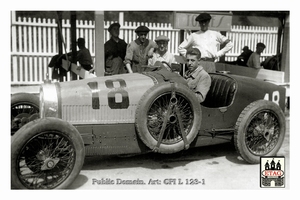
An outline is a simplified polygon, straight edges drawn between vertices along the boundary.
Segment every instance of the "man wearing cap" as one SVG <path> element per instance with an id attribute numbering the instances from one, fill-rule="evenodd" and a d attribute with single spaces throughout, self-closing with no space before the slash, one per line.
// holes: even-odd
<path id="1" fill-rule="evenodd" d="M 195 20 L 199 22 L 200 28 L 200 30 L 191 34 L 186 40 L 179 45 L 178 50 L 181 55 L 185 56 L 186 53 L 189 48 L 194 47 L 199 49 L 201 53 L 202 57 L 201 59 L 204 61 L 209 61 L 214 62 L 218 58 L 222 56 L 233 48 L 233 43 L 225 36 L 224 36 L 219 32 L 211 30 L 208 30 L 208 28 L 211 18 L 210 14 L 206 13 L 201 13 Z M 219 50 L 217 49 L 220 44 L 226 45 L 224 46 L 225 47 Z"/>
<path id="2" fill-rule="evenodd" d="M 126 54 L 124 62 L 127 69 L 129 73 L 138 72 L 142 71 L 141 70 L 142 66 L 148 65 L 148 61 L 149 57 L 152 57 L 154 48 L 156 47 L 156 43 L 153 41 L 146 38 L 148 33 L 150 31 L 148 27 L 144 26 L 138 26 L 135 31 L 138 36 L 138 38 L 130 43 L 127 47 Z"/>
<path id="3" fill-rule="evenodd" d="M 265 45 L 262 43 L 257 43 L 256 47 L 256 51 L 252 53 L 248 60 L 247 65 L 247 66 L 252 68 L 259 69 L 264 68 L 261 66 L 260 57 L 261 54 L 265 48 Z"/>
<path id="4" fill-rule="evenodd" d="M 165 62 L 169 65 L 168 66 L 164 65 L 167 67 L 168 70 L 172 63 L 176 63 L 174 55 L 172 53 L 168 52 L 168 45 L 169 39 L 167 36 L 161 35 L 155 39 L 155 41 L 157 45 L 153 54 L 153 57 L 148 60 L 148 65 L 153 66 L 154 66 L 156 62 Z"/>
<path id="5" fill-rule="evenodd" d="M 237 59 L 236 64 L 239 65 L 243 66 L 247 66 L 247 62 L 249 58 L 253 52 L 254 51 L 250 50 L 248 46 L 244 46 L 242 50 L 244 51 L 237 57 Z"/>
<path id="6" fill-rule="evenodd" d="M 119 38 L 120 23 L 114 23 L 109 26 L 108 30 L 111 36 L 110 40 L 108 40 L 105 44 L 105 75 L 109 75 L 120 74 L 125 73 L 124 63 L 123 63 L 126 53 L 127 43 L 123 40 Z"/>

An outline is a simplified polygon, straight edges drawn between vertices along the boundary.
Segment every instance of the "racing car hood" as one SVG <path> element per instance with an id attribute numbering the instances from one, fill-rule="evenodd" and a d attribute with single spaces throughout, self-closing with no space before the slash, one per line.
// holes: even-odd
<path id="1" fill-rule="evenodd" d="M 156 79 L 147 75 L 136 73 L 131 74 L 127 74 L 99 77 L 60 83 L 42 84 L 40 91 L 40 117 L 57 117 L 74 124 L 94 124 L 125 123 L 133 123 L 135 119 L 135 111 L 140 98 L 144 95 L 146 91 L 157 83 Z"/>

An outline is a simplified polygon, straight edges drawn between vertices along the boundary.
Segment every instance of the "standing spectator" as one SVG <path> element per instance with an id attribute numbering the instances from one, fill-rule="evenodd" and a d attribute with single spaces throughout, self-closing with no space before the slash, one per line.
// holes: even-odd
<path id="1" fill-rule="evenodd" d="M 167 36 L 161 35 L 155 39 L 155 41 L 157 45 L 153 54 L 153 57 L 148 60 L 148 65 L 153 66 L 154 66 L 156 62 L 165 62 L 169 65 L 168 66 L 164 65 L 167 67 L 167 69 L 172 70 L 168 68 L 170 67 L 171 67 L 171 64 L 176 62 L 175 59 L 174 55 L 172 53 L 168 52 L 168 45 L 169 39 Z"/>
<path id="2" fill-rule="evenodd" d="M 191 48 L 198 48 L 200 51 L 202 56 L 201 60 L 204 61 L 215 62 L 217 58 L 218 58 L 224 55 L 233 48 L 233 44 L 227 37 L 222 35 L 221 33 L 216 31 L 208 30 L 208 28 L 211 18 L 210 14 L 206 13 L 200 13 L 195 20 L 199 22 L 200 28 L 200 30 L 191 34 L 187 39 L 180 44 L 178 48 L 178 52 L 182 55 L 185 56 L 188 49 Z M 218 51 L 217 47 L 221 44 L 225 45 L 223 48 Z M 216 70 L 214 69 L 210 71 L 214 72 Z M 209 68 L 205 69 L 210 72 Z M 210 63 L 207 67 L 211 67 Z M 207 63 L 203 63 L 203 65 L 205 64 Z"/>
<path id="3" fill-rule="evenodd" d="M 184 77 L 187 81 L 189 88 L 195 92 L 196 96 L 200 103 L 204 101 L 209 90 L 211 85 L 211 79 L 210 75 L 206 72 L 200 64 L 201 58 L 201 53 L 198 48 L 193 48 L 189 50 L 188 50 L 186 54 L 187 66 L 188 69 L 185 74 Z"/>
<path id="4" fill-rule="evenodd" d="M 264 67 L 261 66 L 260 57 L 261 54 L 265 48 L 265 45 L 264 44 L 260 42 L 261 43 L 257 43 L 256 47 L 256 51 L 252 53 L 248 60 L 247 65 L 249 67 L 259 69 Z"/>
<path id="5" fill-rule="evenodd" d="M 249 58 L 253 52 L 254 51 L 250 50 L 248 46 L 244 46 L 242 50 L 244 51 L 237 57 L 237 59 L 236 64 L 239 65 L 243 66 L 247 66 L 247 62 L 249 59 Z"/>
<path id="6" fill-rule="evenodd" d="M 143 65 L 148 65 L 148 61 L 149 57 L 152 57 L 153 53 L 153 51 L 156 46 L 155 42 L 146 38 L 148 33 L 150 31 L 148 27 L 144 26 L 139 26 L 135 31 L 138 36 L 138 38 L 130 43 L 127 47 L 126 54 L 124 62 L 127 69 L 129 73 L 138 72 L 140 72 Z"/>
<path id="7" fill-rule="evenodd" d="M 124 40 L 120 39 L 119 36 L 120 24 L 118 23 L 114 23 L 109 26 L 108 30 L 111 36 L 110 40 L 108 40 L 105 44 L 105 74 L 108 75 L 120 74 L 125 73 L 124 63 L 123 62 L 126 54 L 126 50 L 127 44 Z"/>
<path id="8" fill-rule="evenodd" d="M 79 51 L 78 50 L 77 55 L 76 59 L 79 63 L 81 67 L 85 69 L 87 71 L 92 72 L 93 70 L 93 66 L 92 68 L 93 62 L 90 52 L 85 46 L 85 39 L 83 38 L 78 38 L 77 43 L 77 47 L 78 45 Z"/>

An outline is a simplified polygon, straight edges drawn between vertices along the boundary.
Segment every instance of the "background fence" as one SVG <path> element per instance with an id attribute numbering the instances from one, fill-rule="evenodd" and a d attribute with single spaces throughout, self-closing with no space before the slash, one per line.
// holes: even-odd
<path id="1" fill-rule="evenodd" d="M 48 73 L 50 77 L 52 72 L 48 65 L 52 57 L 58 53 L 58 49 L 57 38 L 59 37 L 57 31 L 57 25 L 54 19 L 19 18 L 16 19 L 12 11 L 11 28 L 11 85 L 25 85 L 38 84 L 42 83 Z M 276 54 L 277 42 L 277 27 L 260 27 L 232 26 L 231 31 L 226 33 L 227 37 L 234 43 L 233 49 L 225 55 L 225 61 L 234 61 L 241 52 L 244 46 L 249 46 L 250 50 L 255 50 L 256 43 L 261 42 L 266 43 L 266 48 L 261 57 L 261 62 L 267 57 Z M 128 43 L 132 41 L 137 37 L 134 31 L 138 25 L 147 25 L 151 30 L 148 35 L 148 38 L 153 40 L 160 35 L 165 35 L 170 38 L 169 47 L 169 51 L 174 54 L 178 54 L 177 49 L 179 45 L 179 29 L 174 29 L 170 23 L 159 24 L 155 23 L 144 23 L 128 22 L 124 21 L 122 15 L 118 20 L 121 25 L 120 37 Z M 94 21 L 87 21 L 77 20 L 77 28 L 76 33 L 77 37 L 83 37 L 86 41 L 86 46 L 90 51 L 93 58 L 95 59 L 95 29 L 95 25 Z M 70 20 L 62 20 L 62 33 L 65 44 L 66 50 L 70 52 L 71 43 Z M 109 40 L 110 36 L 107 30 L 111 22 L 106 21 L 104 24 L 104 41 Z M 70 75 L 68 75 L 67 80 L 70 80 Z M 189 36 L 185 32 L 185 37 Z"/>

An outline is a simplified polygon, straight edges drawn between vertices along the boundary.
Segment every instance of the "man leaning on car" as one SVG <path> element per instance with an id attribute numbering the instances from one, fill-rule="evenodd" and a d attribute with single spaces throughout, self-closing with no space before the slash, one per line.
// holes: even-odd
<path id="1" fill-rule="evenodd" d="M 207 94 L 210 88 L 211 83 L 211 79 L 210 75 L 206 72 L 200 64 L 201 58 L 201 53 L 199 49 L 197 48 L 190 48 L 192 49 L 188 50 L 186 54 L 187 66 L 188 69 L 185 74 L 184 77 L 187 81 L 189 88 L 195 92 L 196 96 L 200 103 L 204 101 Z"/>

